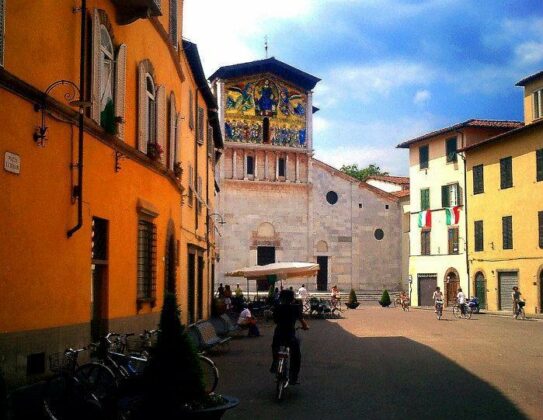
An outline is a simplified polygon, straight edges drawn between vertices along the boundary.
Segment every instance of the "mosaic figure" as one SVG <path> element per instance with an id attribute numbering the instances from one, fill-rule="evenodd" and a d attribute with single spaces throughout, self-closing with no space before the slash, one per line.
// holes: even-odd
<path id="1" fill-rule="evenodd" d="M 239 111 L 243 113 L 247 112 L 255 107 L 254 98 L 252 93 L 253 83 L 246 83 L 243 87 L 236 86 L 232 86 L 228 88 L 229 93 L 227 97 L 227 101 L 226 105 L 227 109 L 231 109 Z"/>
<path id="2" fill-rule="evenodd" d="M 256 110 L 258 115 L 265 116 L 273 116 L 276 114 L 277 102 L 277 89 L 273 83 L 266 79 L 261 87 L 256 89 L 259 95 L 256 101 Z"/>
<path id="3" fill-rule="evenodd" d="M 303 116 L 303 107 L 299 102 L 296 106 L 296 108 L 293 107 L 292 101 L 297 100 L 301 100 L 302 96 L 297 93 L 290 95 L 288 90 L 286 87 L 282 87 L 280 91 L 279 108 L 282 114 L 286 116 L 295 115 L 299 115 L 299 109 L 301 106 Z"/>

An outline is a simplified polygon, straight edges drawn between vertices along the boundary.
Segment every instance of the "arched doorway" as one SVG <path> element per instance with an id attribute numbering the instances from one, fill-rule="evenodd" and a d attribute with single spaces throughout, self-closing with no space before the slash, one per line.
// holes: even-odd
<path id="1" fill-rule="evenodd" d="M 165 270 L 164 293 L 176 293 L 176 242 L 174 236 L 169 234 L 167 242 L 165 256 Z"/>
<path id="2" fill-rule="evenodd" d="M 460 284 L 459 277 L 455 269 L 449 269 L 446 275 L 445 282 L 445 297 L 447 306 L 453 306 L 456 302 L 456 298 Z"/>
<path id="3" fill-rule="evenodd" d="M 483 273 L 479 272 L 475 275 L 475 296 L 478 298 L 480 307 L 482 309 L 486 309 L 487 307 L 486 290 L 486 280 L 484 277 Z"/>

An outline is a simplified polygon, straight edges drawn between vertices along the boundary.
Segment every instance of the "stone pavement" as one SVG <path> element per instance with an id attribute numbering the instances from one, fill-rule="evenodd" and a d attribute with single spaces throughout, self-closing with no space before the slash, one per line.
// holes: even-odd
<path id="1" fill-rule="evenodd" d="M 446 310 L 444 320 L 438 321 L 431 311 L 414 310 L 405 312 L 398 308 L 382 308 L 375 306 L 363 306 L 354 311 L 346 311 L 342 320 L 310 320 L 310 331 L 302 331 L 302 368 L 299 385 L 288 388 L 283 403 L 274 402 L 275 379 L 268 371 L 271 357 L 270 348 L 273 331 L 272 323 L 260 324 L 263 337 L 232 340 L 230 353 L 212 356 L 220 370 L 219 392 L 240 398 L 240 405 L 226 414 L 225 419 L 388 419 L 459 419 L 496 419 L 543 418 L 543 323 L 534 321 L 516 321 L 510 318 L 476 315 L 470 320 L 457 320 Z"/>

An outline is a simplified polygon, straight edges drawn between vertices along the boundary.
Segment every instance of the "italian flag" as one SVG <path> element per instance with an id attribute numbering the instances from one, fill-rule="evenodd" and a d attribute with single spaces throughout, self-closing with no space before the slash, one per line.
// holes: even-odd
<path id="1" fill-rule="evenodd" d="M 445 208 L 446 214 L 446 224 L 449 225 L 456 225 L 459 223 L 460 211 L 460 206 L 456 206 L 454 207 Z"/>
<path id="2" fill-rule="evenodd" d="M 425 227 L 431 227 L 431 211 L 429 210 L 424 210 L 426 211 L 421 211 L 419 214 L 418 221 L 418 225 L 420 228 Z"/>

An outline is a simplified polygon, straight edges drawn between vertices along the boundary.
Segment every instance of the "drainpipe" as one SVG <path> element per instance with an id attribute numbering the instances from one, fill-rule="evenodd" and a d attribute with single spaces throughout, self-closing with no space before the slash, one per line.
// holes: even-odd
<path id="1" fill-rule="evenodd" d="M 471 282 L 469 261 L 468 250 L 468 214 L 467 191 L 467 176 L 466 159 L 465 152 L 462 152 L 457 154 L 463 159 L 464 192 L 463 197 L 464 201 L 465 223 L 465 253 L 466 267 L 468 279 L 468 284 L 467 294 L 468 300 L 471 296 L 470 290 L 471 286 Z M 465 141 L 464 133 L 459 131 L 456 132 L 461 135 L 462 142 L 461 140 L 462 148 L 466 146 Z"/>
<path id="2" fill-rule="evenodd" d="M 77 219 L 78 220 L 77 225 L 70 229 L 67 233 L 68 238 L 72 237 L 72 235 L 82 227 L 83 223 L 82 213 L 83 197 L 83 148 L 84 126 L 84 109 L 81 105 L 84 101 L 84 97 L 85 91 L 84 87 L 85 69 L 85 57 L 86 21 L 87 17 L 86 8 L 86 0 L 82 0 L 81 9 L 80 64 L 80 80 L 79 91 L 80 95 L 79 99 L 80 103 L 78 121 L 79 130 L 78 135 L 78 161 L 77 165 L 78 173 L 78 185 L 74 187 L 73 193 L 77 198 L 78 202 Z"/>

